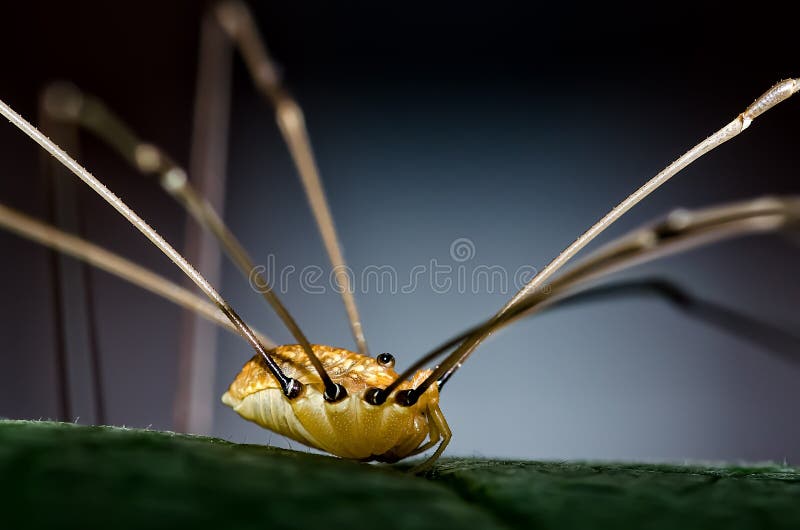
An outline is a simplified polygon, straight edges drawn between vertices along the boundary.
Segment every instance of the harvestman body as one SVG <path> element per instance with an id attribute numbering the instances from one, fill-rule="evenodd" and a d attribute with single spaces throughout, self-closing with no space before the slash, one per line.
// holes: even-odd
<path id="1" fill-rule="evenodd" d="M 0 205 L 0 226 L 83 260 L 159 294 L 242 336 L 255 352 L 221 399 L 242 417 L 302 443 L 345 458 L 394 462 L 438 446 L 432 455 L 414 470 L 426 470 L 440 457 L 452 435 L 439 405 L 439 393 L 446 382 L 489 334 L 525 315 L 551 307 L 580 295 L 588 281 L 636 263 L 718 239 L 750 233 L 779 230 L 800 220 L 800 198 L 763 199 L 691 212 L 679 212 L 660 222 L 636 231 L 609 244 L 561 274 L 555 275 L 575 254 L 650 193 L 701 156 L 742 132 L 755 118 L 800 90 L 800 79 L 783 80 L 771 88 L 732 121 L 688 151 L 611 210 L 547 265 L 493 317 L 427 354 L 400 375 L 393 370 L 394 360 L 388 353 L 370 357 L 338 240 L 312 152 L 300 108 L 281 84 L 247 8 L 237 1 L 219 3 L 212 12 L 223 29 L 241 51 L 257 88 L 275 108 L 277 121 L 296 165 L 340 286 L 358 352 L 310 343 L 256 268 L 251 258 L 211 206 L 191 187 L 184 171 L 156 148 L 142 142 L 99 102 L 69 87 L 56 87 L 50 95 L 59 119 L 86 127 L 111 144 L 142 172 L 157 175 L 163 187 L 220 240 L 223 248 L 244 274 L 258 283 L 265 298 L 296 338 L 298 344 L 279 346 L 247 325 L 221 296 L 174 248 L 104 185 L 5 103 L 0 101 L 0 113 L 87 184 L 159 248 L 198 286 L 211 303 L 147 270 L 90 243 Z M 443 361 L 432 370 L 423 367 L 448 352 Z M 115 139 L 113 130 L 127 133 Z M 97 123 L 115 123 L 107 129 Z"/>

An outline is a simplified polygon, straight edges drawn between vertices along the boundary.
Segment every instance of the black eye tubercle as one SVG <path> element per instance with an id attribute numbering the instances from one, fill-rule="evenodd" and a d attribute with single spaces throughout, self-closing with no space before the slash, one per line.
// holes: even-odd
<path id="1" fill-rule="evenodd" d="M 389 353 L 382 353 L 376 356 L 377 361 L 380 365 L 388 367 L 393 367 L 395 364 L 395 360 L 394 356 Z"/>

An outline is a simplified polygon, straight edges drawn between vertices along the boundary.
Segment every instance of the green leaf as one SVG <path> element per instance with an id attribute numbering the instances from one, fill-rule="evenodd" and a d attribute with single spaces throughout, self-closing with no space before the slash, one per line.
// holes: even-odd
<path id="1" fill-rule="evenodd" d="M 0 421 L 0 504 L 6 528 L 37 527 L 49 528 L 66 527 L 124 529 L 165 528 L 264 529 L 287 528 L 340 529 L 367 528 L 378 530 L 397 528 L 626 528 L 800 528 L 800 472 L 771 465 L 760 468 L 727 468 L 610 464 L 514 462 L 467 459 L 444 459 L 427 478 L 408 475 L 402 466 L 366 465 L 334 458 L 259 446 L 234 444 L 211 438 L 111 427 L 89 427 L 49 422 Z"/>

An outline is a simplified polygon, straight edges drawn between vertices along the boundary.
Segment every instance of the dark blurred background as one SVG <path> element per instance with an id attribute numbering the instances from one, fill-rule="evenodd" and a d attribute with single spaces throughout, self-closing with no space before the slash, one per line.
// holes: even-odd
<path id="1" fill-rule="evenodd" d="M 677 4 L 624 6 L 495 2 L 481 4 L 260 2 L 253 7 L 266 41 L 303 109 L 349 263 L 357 274 L 370 265 L 395 267 L 403 284 L 418 264 L 460 265 L 449 255 L 452 241 L 468 237 L 476 252 L 463 266 L 541 267 L 614 204 L 692 145 L 733 118 L 775 81 L 799 74 L 795 32 L 782 32 L 782 16 L 735 12 L 726 3 L 688 10 Z M 788 357 L 705 324 L 657 299 L 623 298 L 562 309 L 518 324 L 486 343 L 444 391 L 441 404 L 455 435 L 449 454 L 553 458 L 800 460 L 800 423 L 797 414 L 800 351 L 788 344 Z M 0 36 L 0 98 L 31 119 L 36 116 L 39 91 L 52 80 L 66 79 L 103 99 L 139 132 L 184 165 L 188 163 L 202 4 L 194 2 L 32 2 L 3 5 L 5 27 Z M 327 266 L 327 260 L 270 107 L 254 91 L 239 57 L 235 57 L 225 218 L 261 264 L 274 254 L 277 267 Z M 173 429 L 182 313 L 172 305 L 106 274 L 91 271 L 108 424 Z M 0 232 L 0 340 L 0 417 L 56 419 L 60 416 L 51 258 L 46 249 Z M 682 173 L 601 236 L 604 242 L 672 209 L 797 191 L 799 100 L 791 100 L 756 121 L 747 132 Z M 716 302 L 796 333 L 798 324 L 797 239 L 771 235 L 739 239 L 639 267 L 616 278 L 667 278 L 701 299 Z M 425 282 L 409 293 L 357 293 L 371 349 L 395 353 L 401 368 L 432 347 L 497 310 L 513 292 L 437 292 Z M 83 134 L 80 159 L 179 249 L 183 245 L 187 220 L 174 202 L 91 136 Z M 0 126 L 0 201 L 42 219 L 49 215 L 39 148 L 8 124 Z M 177 269 L 97 197 L 80 191 L 88 238 L 181 282 Z M 219 338 L 211 433 L 240 442 L 286 444 L 279 437 L 244 422 L 217 400 L 251 352 L 241 340 L 222 332 Z M 295 280 L 284 299 L 312 341 L 353 347 L 338 294 L 307 294 Z M 221 276 L 221 292 L 253 323 L 283 343 L 290 337 L 228 262 Z M 85 422 L 78 409 L 67 419 Z"/>

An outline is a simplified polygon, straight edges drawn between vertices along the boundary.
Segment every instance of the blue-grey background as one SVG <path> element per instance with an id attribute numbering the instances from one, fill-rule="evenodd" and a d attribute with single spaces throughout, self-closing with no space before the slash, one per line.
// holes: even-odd
<path id="1" fill-rule="evenodd" d="M 451 266 L 450 244 L 460 237 L 473 241 L 477 253 L 465 266 L 541 267 L 616 202 L 696 142 L 731 119 L 777 79 L 800 74 L 796 50 L 777 16 L 767 22 L 720 6 L 685 14 L 678 5 L 612 8 L 562 4 L 411 4 L 270 2 L 257 5 L 259 23 L 291 89 L 303 107 L 347 258 L 357 274 L 369 265 L 394 266 L 402 279 L 432 259 Z M 696 321 L 659 300 L 627 298 L 565 309 L 517 324 L 485 344 L 444 391 L 441 404 L 455 434 L 449 454 L 551 458 L 800 460 L 799 364 Z M 101 97 L 146 137 L 187 163 L 201 6 L 191 2 L 114 4 L 38 2 L 9 6 L 0 43 L 0 97 L 27 116 L 35 116 L 37 92 L 49 80 L 64 78 Z M 328 264 L 301 188 L 268 106 L 256 95 L 238 58 L 235 63 L 226 218 L 260 263 L 274 254 L 278 267 Z M 171 305 L 100 272 L 92 273 L 110 424 L 172 428 L 181 314 Z M 53 363 L 55 340 L 48 252 L 4 232 L 0 236 L 0 417 L 56 418 L 59 410 Z M 750 130 L 681 174 L 601 236 L 606 241 L 672 209 L 797 191 L 799 102 L 791 100 L 756 121 Z M 773 235 L 736 240 L 639 267 L 619 278 L 667 277 L 704 300 L 716 301 L 796 332 L 798 324 L 797 240 Z M 436 293 L 425 283 L 409 294 L 359 293 L 358 300 L 372 350 L 394 352 L 401 367 L 443 340 L 496 311 L 512 293 Z M 175 204 L 92 138 L 85 137 L 81 159 L 173 243 L 182 245 L 185 220 Z M 41 218 L 47 212 L 37 148 L 9 125 L 0 126 L 0 201 Z M 102 202 L 87 193 L 82 198 L 91 239 L 179 281 L 178 271 Z M 350 347 L 352 342 L 338 294 L 304 294 L 295 281 L 284 299 L 312 341 Z M 225 264 L 221 290 L 250 322 L 284 342 L 290 337 L 234 269 Z M 248 424 L 216 401 L 213 434 L 239 442 L 285 444 L 279 437 Z M 250 353 L 241 339 L 221 334 L 215 395 L 220 395 Z"/>

